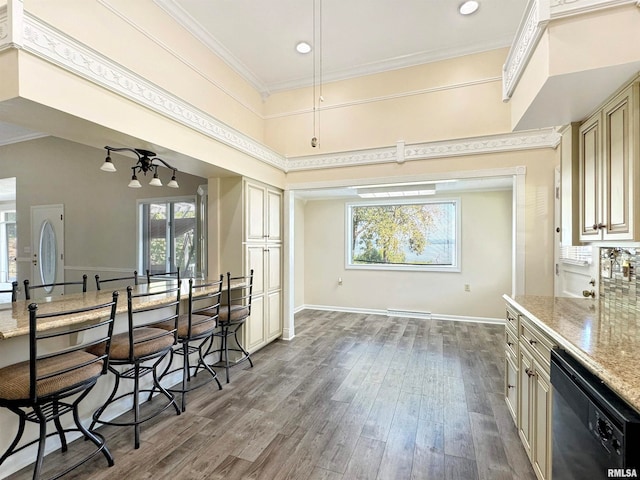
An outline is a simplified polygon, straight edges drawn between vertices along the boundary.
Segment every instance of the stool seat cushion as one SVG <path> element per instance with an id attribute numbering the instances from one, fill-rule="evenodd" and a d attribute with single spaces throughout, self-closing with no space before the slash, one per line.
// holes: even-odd
<path id="1" fill-rule="evenodd" d="M 171 348 L 174 343 L 174 339 L 173 335 L 168 335 L 165 330 L 159 328 L 145 327 L 135 329 L 133 334 L 134 340 L 134 358 L 139 358 L 154 354 Z M 129 359 L 129 332 L 124 332 L 113 336 L 111 346 L 110 359 L 113 361 L 125 361 Z"/>
<path id="2" fill-rule="evenodd" d="M 192 323 L 191 336 L 197 336 L 207 332 L 212 331 L 216 328 L 216 319 L 205 315 L 192 315 Z M 179 338 L 187 338 L 188 332 L 189 318 L 189 314 L 181 314 L 178 319 L 178 327 L 177 332 Z M 172 330 L 175 326 L 173 321 L 169 321 L 153 325 L 155 327 L 167 330 Z"/>
<path id="3" fill-rule="evenodd" d="M 245 320 L 249 315 L 249 308 L 245 306 L 241 305 L 231 305 L 229 314 L 229 306 L 221 306 L 219 313 L 219 322 L 221 323 L 236 322 L 241 320 Z"/>
<path id="4" fill-rule="evenodd" d="M 36 387 L 36 393 L 40 398 L 57 392 L 61 392 L 100 376 L 102 372 L 103 361 L 96 361 L 96 355 L 83 351 L 77 351 L 49 359 L 37 360 L 37 376 L 43 376 L 61 371 L 84 363 L 93 362 L 83 367 L 64 373 L 57 374 L 49 378 L 38 380 Z M 25 361 L 0 369 L 0 399 L 7 400 L 28 400 L 30 393 L 30 361 Z"/>

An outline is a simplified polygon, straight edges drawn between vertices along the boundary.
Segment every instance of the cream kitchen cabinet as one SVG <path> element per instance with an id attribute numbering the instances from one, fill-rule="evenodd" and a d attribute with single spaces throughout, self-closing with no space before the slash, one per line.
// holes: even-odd
<path id="1" fill-rule="evenodd" d="M 246 245 L 246 255 L 247 271 L 254 269 L 254 280 L 252 296 L 252 308 L 250 320 L 247 325 L 245 347 L 250 351 L 257 349 L 279 337 L 282 333 L 282 315 L 281 311 L 282 299 L 281 265 L 282 259 L 282 247 L 278 244 L 269 244 L 265 245 Z"/>
<path id="2" fill-rule="evenodd" d="M 550 382 L 550 353 L 554 345 L 547 335 L 542 332 L 522 313 L 508 305 L 507 309 L 505 331 L 505 399 L 509 411 L 514 419 L 518 434 L 539 480 L 551 480 L 552 418 L 552 390 Z"/>
<path id="3" fill-rule="evenodd" d="M 505 400 L 507 404 L 508 410 L 517 426 L 518 408 L 518 376 L 519 372 L 518 365 L 518 353 L 519 349 L 517 337 L 518 325 L 517 327 L 518 318 L 517 313 L 511 309 L 507 307 L 505 333 L 505 377 L 504 390 Z"/>
<path id="4" fill-rule="evenodd" d="M 280 242 L 282 238 L 281 229 L 282 191 L 260 184 L 249 181 L 245 181 L 245 189 L 247 212 L 245 229 L 247 242 Z"/>
<path id="5" fill-rule="evenodd" d="M 639 83 L 635 82 L 616 95 L 597 112 L 582 123 L 579 130 L 579 215 L 580 241 L 587 242 L 606 240 L 640 240 L 640 224 L 638 218 L 640 194 L 638 190 L 638 176 L 640 172 L 639 140 L 640 124 L 638 117 L 640 113 L 639 102 Z"/>
<path id="6" fill-rule="evenodd" d="M 251 352 L 260 348 L 282 335 L 282 225 L 281 219 L 282 203 L 282 191 L 268 185 L 246 178 L 235 177 L 220 179 L 219 194 L 220 236 L 220 271 L 242 271 L 248 274 L 250 270 L 254 271 L 251 314 L 243 328 L 242 337 L 244 347 Z"/>

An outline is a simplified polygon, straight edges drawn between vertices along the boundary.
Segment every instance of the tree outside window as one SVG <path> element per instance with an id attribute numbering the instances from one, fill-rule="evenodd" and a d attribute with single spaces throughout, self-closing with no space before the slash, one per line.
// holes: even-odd
<path id="1" fill-rule="evenodd" d="M 347 209 L 348 215 L 348 266 L 354 268 L 381 268 L 431 270 L 459 270 L 459 211 L 459 200 L 423 201 L 366 204 L 349 204 Z"/>

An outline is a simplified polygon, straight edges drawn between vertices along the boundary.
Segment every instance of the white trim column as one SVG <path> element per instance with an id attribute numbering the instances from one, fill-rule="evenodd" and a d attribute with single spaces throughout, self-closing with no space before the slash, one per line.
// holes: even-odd
<path id="1" fill-rule="evenodd" d="M 294 318 L 295 281 L 294 274 L 294 247 L 294 226 L 295 204 L 295 195 L 289 190 L 285 190 L 283 202 L 283 225 L 284 229 L 283 260 L 283 329 L 282 340 L 291 340 L 295 337 Z"/>

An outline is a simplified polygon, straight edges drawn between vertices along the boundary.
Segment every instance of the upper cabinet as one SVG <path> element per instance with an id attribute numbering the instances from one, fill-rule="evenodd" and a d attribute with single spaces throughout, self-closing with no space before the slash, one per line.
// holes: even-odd
<path id="1" fill-rule="evenodd" d="M 637 178 L 640 173 L 639 151 L 638 146 L 640 129 L 639 114 L 639 83 L 635 82 L 614 97 L 602 108 L 581 124 L 579 130 L 579 148 L 578 163 L 579 185 L 579 240 L 583 242 L 632 240 L 636 241 L 640 239 L 640 222 L 638 218 L 640 196 L 638 192 Z"/>
<path id="2" fill-rule="evenodd" d="M 257 183 L 245 182 L 245 190 L 247 210 L 246 223 L 246 241 L 262 241 L 277 242 L 281 241 L 281 215 L 282 195 L 282 191 Z"/>

